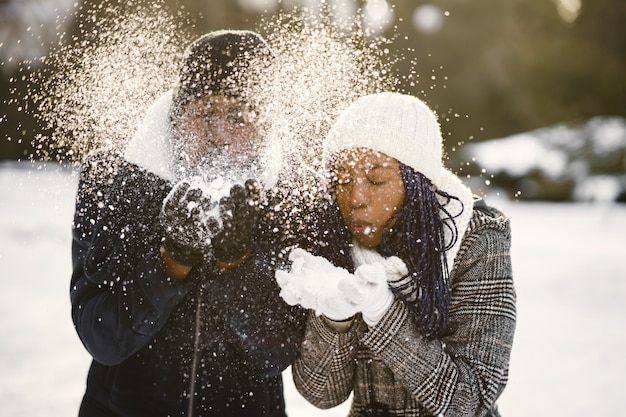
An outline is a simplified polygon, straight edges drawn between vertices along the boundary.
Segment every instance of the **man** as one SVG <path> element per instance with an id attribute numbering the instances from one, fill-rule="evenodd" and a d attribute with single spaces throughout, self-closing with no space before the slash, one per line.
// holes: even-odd
<path id="1" fill-rule="evenodd" d="M 254 33 L 243 31 L 217 31 L 201 37 L 187 48 L 177 86 L 155 102 L 122 155 L 114 151 L 98 151 L 82 164 L 73 228 L 73 273 L 71 283 L 72 318 L 79 336 L 93 359 L 79 416 L 285 416 L 281 373 L 295 357 L 303 332 L 303 312 L 281 302 L 274 279 L 272 254 L 276 248 L 258 238 L 261 191 L 257 181 L 248 179 L 243 186 L 231 177 L 238 173 L 254 174 L 258 132 L 254 123 L 253 102 L 250 92 L 258 73 L 269 70 L 272 53 L 261 37 Z"/>

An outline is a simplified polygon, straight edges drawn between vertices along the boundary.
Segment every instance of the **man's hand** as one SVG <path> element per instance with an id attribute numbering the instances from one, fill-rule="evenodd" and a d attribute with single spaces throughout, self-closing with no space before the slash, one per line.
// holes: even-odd
<path id="1" fill-rule="evenodd" d="M 190 266 L 195 266 L 201 263 L 205 253 L 209 252 L 213 237 L 220 232 L 222 227 L 216 202 L 211 197 L 202 185 L 189 180 L 183 180 L 175 185 L 164 201 L 160 215 L 160 221 L 165 233 L 164 248 L 172 259 L 179 264 Z"/>
<path id="2" fill-rule="evenodd" d="M 219 203 L 219 213 L 222 224 L 222 231 L 213 238 L 213 252 L 216 259 L 224 263 L 233 263 L 250 252 L 259 217 L 262 187 L 256 179 L 248 179 L 244 185 L 236 184 L 230 189 L 229 195 L 222 198 Z"/>

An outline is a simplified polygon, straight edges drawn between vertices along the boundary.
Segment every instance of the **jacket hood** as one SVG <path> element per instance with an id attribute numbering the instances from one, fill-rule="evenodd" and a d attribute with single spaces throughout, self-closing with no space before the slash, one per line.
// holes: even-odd
<path id="1" fill-rule="evenodd" d="M 168 181 L 175 181 L 175 169 L 174 162 L 176 158 L 173 145 L 173 136 L 169 119 L 169 114 L 172 103 L 172 90 L 165 93 L 153 102 L 125 149 L 124 154 L 125 159 Z"/>
<path id="2" fill-rule="evenodd" d="M 454 227 L 456 228 L 455 240 L 451 247 L 446 252 L 446 256 L 448 271 L 452 272 L 455 260 L 463 239 L 473 215 L 474 199 L 472 191 L 461 181 L 459 177 L 450 171 L 444 168 L 442 171 L 441 185 L 439 188 L 452 196 L 457 197 L 459 201 L 452 199 L 449 200 L 439 195 L 437 197 L 440 203 L 444 205 L 445 210 L 453 216 Z M 452 242 L 454 236 L 447 226 L 444 231 L 445 239 L 446 243 Z M 440 213 L 446 222 L 450 222 L 450 220 L 445 218 L 443 212 Z"/>

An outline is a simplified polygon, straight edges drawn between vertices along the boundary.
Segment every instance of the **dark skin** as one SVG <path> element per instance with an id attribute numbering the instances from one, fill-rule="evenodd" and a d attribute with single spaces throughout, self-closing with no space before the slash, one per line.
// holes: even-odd
<path id="1" fill-rule="evenodd" d="M 210 150 L 217 147 L 226 149 L 231 157 L 251 156 L 254 151 L 254 139 L 258 133 L 254 124 L 255 114 L 246 107 L 245 103 L 238 99 L 227 95 L 214 93 L 204 96 L 185 105 L 177 119 L 177 136 L 181 143 L 181 148 L 192 165 L 199 163 L 201 158 Z"/>
<path id="2" fill-rule="evenodd" d="M 253 122 L 254 114 L 247 109 L 244 103 L 235 98 L 221 94 L 210 94 L 190 102 L 183 107 L 176 121 L 176 135 L 181 142 L 181 149 L 187 161 L 193 166 L 201 161 L 202 156 L 215 147 L 222 147 L 233 157 L 252 156 L 254 151 L 254 139 L 257 135 L 257 130 Z M 179 281 L 185 280 L 193 267 L 176 263 L 162 246 L 160 250 L 162 264 L 166 273 L 172 280 Z M 227 264 L 218 261 L 218 266 L 225 269 L 233 268 L 242 262 L 249 255 L 245 254 L 242 258 Z"/>
<path id="3" fill-rule="evenodd" d="M 359 148 L 342 151 L 334 168 L 336 177 L 335 195 L 344 221 L 354 238 L 362 247 L 375 248 L 381 243 L 383 228 L 391 217 L 401 209 L 405 196 L 405 190 L 398 161 L 380 152 L 364 148 Z"/>

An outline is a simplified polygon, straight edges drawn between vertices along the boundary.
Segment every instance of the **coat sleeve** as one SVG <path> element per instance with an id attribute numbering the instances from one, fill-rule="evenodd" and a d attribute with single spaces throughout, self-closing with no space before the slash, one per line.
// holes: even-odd
<path id="1" fill-rule="evenodd" d="M 431 414 L 451 416 L 484 415 L 495 407 L 495 402 L 507 383 L 509 360 L 516 320 L 515 299 L 510 258 L 510 233 L 507 219 L 494 227 L 475 228 L 465 238 L 452 274 L 452 297 L 447 328 L 442 337 L 430 340 L 423 337 L 406 306 L 401 301 L 395 301 L 378 325 L 370 329 L 358 317 L 348 333 L 340 334 L 331 331 L 319 317 L 309 316 L 300 356 L 293 365 L 293 378 L 298 391 L 310 402 L 320 408 L 330 408 L 343 402 L 354 388 L 357 362 L 355 358 L 359 351 L 370 352 L 392 372 L 395 378 L 413 398 Z"/>
<path id="2" fill-rule="evenodd" d="M 305 335 L 299 356 L 292 366 L 292 373 L 295 386 L 302 396 L 318 408 L 326 409 L 334 407 L 344 402 L 349 396 L 352 391 L 355 372 L 355 357 L 359 343 L 356 330 L 357 322 L 346 332 L 338 333 L 332 330 L 324 323 L 324 319 L 310 310 L 307 318 Z"/>
<path id="3" fill-rule="evenodd" d="M 110 205 L 106 197 L 108 192 L 107 187 L 118 180 L 113 161 L 106 159 L 93 157 L 83 163 L 79 181 L 73 227 L 72 256 L 73 270 L 71 280 L 70 295 L 72 306 L 72 317 L 77 333 L 86 348 L 95 360 L 106 365 L 117 365 L 146 345 L 162 327 L 170 314 L 189 289 L 190 283 L 178 284 L 171 282 L 161 267 L 157 246 L 137 256 L 131 256 L 128 245 L 124 246 L 115 234 L 105 235 L 110 224 L 101 214 L 103 210 L 119 209 Z M 140 235 L 130 233 L 125 239 L 141 239 Z M 103 258 L 95 262 L 92 258 Z"/>
<path id="4" fill-rule="evenodd" d="M 441 339 L 428 340 L 422 337 L 403 304 L 396 302 L 377 327 L 367 333 L 362 341 L 388 366 L 409 392 L 434 415 L 444 414 L 448 417 L 472 415 L 482 415 L 485 410 L 492 410 L 508 379 L 508 369 L 516 318 L 515 299 L 510 258 L 510 234 L 507 220 L 502 228 L 479 228 L 466 237 L 455 263 L 452 278 L 452 296 L 447 330 Z"/>
<path id="5" fill-rule="evenodd" d="M 298 352 L 303 336 L 306 311 L 299 306 L 291 307 L 279 297 L 280 290 L 274 278 L 275 269 L 267 250 L 257 248 L 257 252 L 241 265 L 231 270 L 222 272 L 221 281 L 227 284 L 228 288 L 215 295 L 229 298 L 223 303 L 223 315 L 241 357 L 245 359 L 245 365 L 254 374 L 262 376 L 271 376 L 278 375 L 292 363 Z"/>

